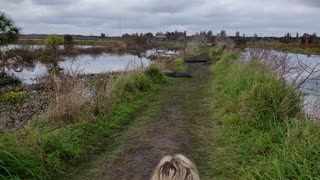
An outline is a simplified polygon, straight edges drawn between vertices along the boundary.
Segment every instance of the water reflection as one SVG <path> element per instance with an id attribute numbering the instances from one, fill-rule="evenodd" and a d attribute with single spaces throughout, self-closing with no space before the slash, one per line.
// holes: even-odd
<path id="1" fill-rule="evenodd" d="M 21 72 L 16 72 L 9 68 L 5 68 L 5 70 L 8 74 L 18 78 L 25 84 L 31 84 L 35 83 L 37 78 L 47 75 L 50 69 L 56 69 L 64 71 L 68 71 L 77 72 L 83 74 L 95 74 L 116 71 L 130 70 L 138 68 L 150 66 L 151 61 L 144 57 L 140 57 L 136 55 L 129 54 L 117 55 L 104 53 L 97 55 L 81 55 L 74 57 L 63 57 L 64 61 L 61 61 L 57 63 L 45 64 L 38 62 L 34 62 L 34 64 L 27 66 L 20 64 L 23 68 L 22 68 Z"/>

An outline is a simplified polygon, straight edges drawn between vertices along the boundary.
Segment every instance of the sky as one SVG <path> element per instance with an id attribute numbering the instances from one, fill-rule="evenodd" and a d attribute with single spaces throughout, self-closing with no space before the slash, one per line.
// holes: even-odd
<path id="1" fill-rule="evenodd" d="M 35 33 L 42 34 L 68 34 L 99 35 L 103 33 L 110 36 L 114 36 L 126 33 L 147 32 L 185 31 L 190 34 L 203 30 L 211 30 L 216 34 L 222 30 L 226 30 L 228 35 L 234 35 L 236 31 L 249 36 L 256 33 L 260 36 L 281 36 L 288 32 L 292 33 L 293 37 L 298 31 L 301 35 L 303 32 L 320 34 L 320 0 L 0 0 L 0 11 L 4 12 L 14 20 L 17 26 L 22 29 L 22 33 L 27 34 Z"/>

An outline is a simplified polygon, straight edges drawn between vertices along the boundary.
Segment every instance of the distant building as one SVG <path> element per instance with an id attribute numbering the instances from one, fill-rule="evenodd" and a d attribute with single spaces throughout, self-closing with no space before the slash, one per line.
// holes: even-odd
<path id="1" fill-rule="evenodd" d="M 167 40 L 167 37 L 163 35 L 158 35 L 154 37 L 154 40 L 157 41 L 162 41 L 160 42 L 165 41 Z"/>

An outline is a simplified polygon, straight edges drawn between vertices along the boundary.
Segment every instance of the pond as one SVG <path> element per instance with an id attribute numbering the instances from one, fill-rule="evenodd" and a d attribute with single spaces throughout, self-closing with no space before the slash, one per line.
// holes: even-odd
<path id="1" fill-rule="evenodd" d="M 94 55 L 81 55 L 74 57 L 63 57 L 64 61 L 61 61 L 57 64 L 59 68 L 66 72 L 75 72 L 83 74 L 96 74 L 108 72 L 117 71 L 131 70 L 137 68 L 141 68 L 149 66 L 152 62 L 150 60 L 144 57 L 140 57 L 136 55 L 126 54 L 122 55 L 118 55 L 105 53 L 101 53 L 101 54 L 93 56 Z M 48 71 L 48 67 L 52 64 L 44 64 L 39 62 L 35 62 L 35 63 L 29 66 L 23 66 L 22 71 L 18 72 L 13 71 L 6 68 L 5 70 L 8 75 L 13 76 L 17 78 L 23 82 L 21 83 L 27 84 L 31 84 L 35 83 L 37 78 L 47 75 Z"/>
<path id="2" fill-rule="evenodd" d="M 83 74 L 96 74 L 110 72 L 129 70 L 148 67 L 152 62 L 148 57 L 154 55 L 158 55 L 167 57 L 171 57 L 179 54 L 182 51 L 162 50 L 151 49 L 146 51 L 142 53 L 130 53 L 121 54 L 105 53 L 101 53 L 97 55 L 90 55 L 86 54 L 78 55 L 74 57 L 62 57 L 63 61 L 58 62 L 56 65 L 57 67 L 65 72 L 75 72 Z M 11 69 L 5 68 L 5 71 L 7 75 L 17 78 L 24 84 L 32 84 L 37 82 L 37 78 L 44 76 L 48 74 L 48 70 L 52 64 L 45 64 L 37 61 L 30 64 L 21 64 L 19 68 L 19 73 Z M 9 49 L 19 48 L 19 45 L 12 45 L 4 48 Z M 33 45 L 31 48 L 35 49 L 40 48 L 46 47 L 42 45 Z M 90 48 L 95 46 L 78 46 L 81 48 Z M 64 48 L 61 45 L 60 48 Z"/>
<path id="3" fill-rule="evenodd" d="M 243 56 L 242 60 L 245 62 L 249 60 L 253 56 L 260 58 L 265 62 L 267 61 L 269 65 L 271 64 L 276 67 L 280 67 L 279 70 L 283 72 L 284 78 L 288 84 L 298 85 L 299 89 L 304 95 L 304 100 L 303 104 L 304 110 L 311 118 L 320 119 L 320 110 L 319 112 L 320 104 L 320 55 L 309 55 L 290 53 L 285 53 L 277 51 L 271 50 L 262 50 L 246 49 L 242 54 Z M 285 67 L 282 70 L 281 67 Z"/>
<path id="4" fill-rule="evenodd" d="M 13 49 L 23 48 L 27 48 L 32 49 L 30 50 L 37 49 L 46 48 L 46 45 L 20 45 L 12 44 L 10 45 L 4 46 L 0 46 L 0 50 L 3 51 L 5 51 Z M 96 47 L 100 47 L 100 46 L 84 45 L 75 45 L 72 47 L 77 48 L 83 48 L 81 49 Z M 60 45 L 59 44 L 58 49 L 62 50 L 64 49 L 64 45 Z"/>

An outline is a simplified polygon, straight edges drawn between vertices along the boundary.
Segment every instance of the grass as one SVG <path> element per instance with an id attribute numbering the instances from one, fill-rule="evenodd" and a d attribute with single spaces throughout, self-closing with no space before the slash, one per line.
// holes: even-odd
<path id="1" fill-rule="evenodd" d="M 182 73 L 186 72 L 187 68 L 187 67 L 183 59 L 184 58 L 179 58 L 175 60 L 174 63 L 174 69 L 173 67 L 174 72 L 181 73 Z"/>
<path id="2" fill-rule="evenodd" d="M 113 103 L 107 102 L 100 102 L 101 104 L 106 103 L 94 121 L 79 121 L 56 128 L 51 128 L 38 121 L 34 121 L 31 125 L 27 126 L 24 130 L 20 130 L 13 133 L 4 133 L 0 138 L 0 179 L 49 179 L 58 174 L 64 173 L 66 166 L 69 164 L 75 163 L 86 157 L 103 138 L 110 141 L 116 137 L 118 133 L 130 123 L 131 117 L 140 105 L 145 101 L 148 94 L 152 94 L 165 80 L 160 70 L 156 66 L 152 66 L 144 72 L 137 72 L 129 76 L 123 77 L 117 80 L 111 95 L 115 97 L 114 100 L 117 101 Z"/>
<path id="3" fill-rule="evenodd" d="M 211 106 L 214 110 L 211 121 L 207 120 L 198 123 L 195 129 L 196 138 L 198 149 L 206 149 L 199 152 L 194 152 L 193 155 L 202 165 L 199 166 L 199 171 L 203 179 L 280 179 L 317 179 L 320 174 L 320 138 L 319 140 L 320 129 L 318 124 L 305 118 L 300 110 L 300 94 L 293 89 L 282 82 L 270 71 L 258 64 L 252 62 L 244 64 L 241 64 L 236 60 L 237 56 L 232 54 L 224 54 L 222 53 L 217 55 L 218 59 L 213 68 L 214 73 L 211 91 L 213 92 L 210 96 L 213 102 Z"/>

